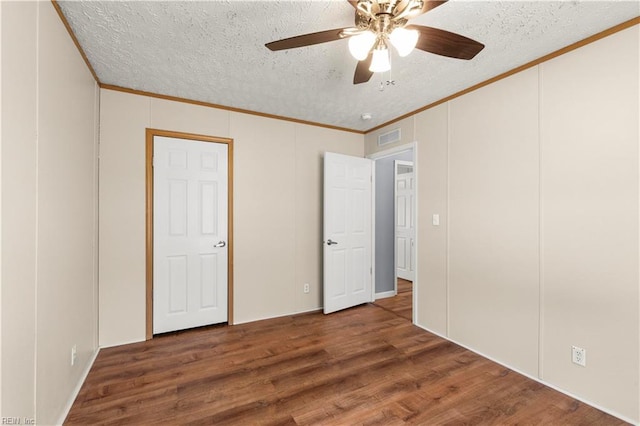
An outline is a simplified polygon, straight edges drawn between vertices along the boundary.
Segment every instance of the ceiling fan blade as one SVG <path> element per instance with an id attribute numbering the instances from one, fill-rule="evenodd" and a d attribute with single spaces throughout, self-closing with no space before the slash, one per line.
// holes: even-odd
<path id="1" fill-rule="evenodd" d="M 485 46 L 481 43 L 458 34 L 435 28 L 418 25 L 409 25 L 405 28 L 419 30 L 420 36 L 415 48 L 435 54 L 460 59 L 469 60 L 475 57 Z"/>
<path id="2" fill-rule="evenodd" d="M 373 54 L 370 52 L 367 58 L 363 60 L 358 62 L 355 71 L 353 80 L 353 84 L 358 84 L 367 82 L 372 78 L 373 72 L 369 70 L 371 63 Z"/>
<path id="3" fill-rule="evenodd" d="M 414 16 L 414 17 L 426 13 L 435 8 L 447 2 L 449 0 L 425 0 L 424 3 L 422 10 L 419 14 Z"/>
<path id="4" fill-rule="evenodd" d="M 345 38 L 341 34 L 343 30 L 348 28 L 338 28 L 319 32 L 306 34 L 280 40 L 275 41 L 265 44 L 266 47 L 273 51 L 277 51 L 282 50 L 307 46 L 338 40 Z"/>

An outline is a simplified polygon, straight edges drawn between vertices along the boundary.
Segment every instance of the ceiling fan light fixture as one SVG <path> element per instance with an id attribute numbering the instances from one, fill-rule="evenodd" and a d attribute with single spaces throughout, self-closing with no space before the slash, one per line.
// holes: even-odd
<path id="1" fill-rule="evenodd" d="M 411 52 L 415 47 L 417 43 L 419 35 L 419 32 L 415 30 L 409 30 L 405 28 L 400 27 L 393 30 L 389 36 L 389 40 L 398 52 L 399 56 L 404 57 L 411 53 Z"/>
<path id="2" fill-rule="evenodd" d="M 380 43 L 374 50 L 369 71 L 376 73 L 389 71 L 391 67 L 390 65 L 389 52 L 384 43 Z"/>
<path id="3" fill-rule="evenodd" d="M 349 38 L 349 50 L 353 57 L 359 61 L 366 59 L 368 55 L 376 40 L 376 36 L 373 32 L 369 31 L 364 32 Z"/>
<path id="4" fill-rule="evenodd" d="M 390 42 L 401 56 L 407 56 L 414 48 L 445 57 L 467 60 L 474 58 L 485 46 L 481 43 L 456 33 L 422 25 L 409 24 L 410 20 L 446 3 L 448 0 L 348 0 L 349 4 L 355 8 L 354 26 L 309 33 L 270 42 L 265 45 L 271 52 L 314 45 L 348 38 L 351 54 L 358 60 L 353 79 L 354 85 L 369 82 L 374 73 L 382 73 L 390 70 Z M 418 40 L 423 41 L 417 45 Z"/>

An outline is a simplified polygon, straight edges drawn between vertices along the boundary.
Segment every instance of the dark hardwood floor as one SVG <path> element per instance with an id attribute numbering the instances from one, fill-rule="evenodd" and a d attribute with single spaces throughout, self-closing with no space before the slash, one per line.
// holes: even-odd
<path id="1" fill-rule="evenodd" d="M 397 289 L 397 296 L 377 300 L 373 303 L 375 305 L 392 312 L 412 322 L 412 309 L 413 293 L 412 289 L 413 283 L 410 281 L 398 278 Z"/>
<path id="2" fill-rule="evenodd" d="M 543 424 L 564 425 L 617 425 L 623 422 L 412 325 L 410 321 L 410 297 L 405 285 L 394 300 L 360 306 L 326 316 L 319 312 L 240 325 L 203 328 L 161 336 L 150 341 L 101 350 L 64 424 L 130 424 L 337 425 Z"/>

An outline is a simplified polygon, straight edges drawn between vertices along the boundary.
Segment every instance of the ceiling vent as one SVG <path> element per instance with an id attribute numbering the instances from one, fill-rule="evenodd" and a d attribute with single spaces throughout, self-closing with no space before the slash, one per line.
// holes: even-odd
<path id="1" fill-rule="evenodd" d="M 398 128 L 378 136 L 378 146 L 382 146 L 398 142 L 401 140 L 401 130 L 402 129 Z"/>

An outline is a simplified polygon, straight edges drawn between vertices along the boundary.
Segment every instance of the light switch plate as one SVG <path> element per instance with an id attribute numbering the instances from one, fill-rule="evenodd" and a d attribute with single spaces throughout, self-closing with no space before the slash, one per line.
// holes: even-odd
<path id="1" fill-rule="evenodd" d="M 432 222 L 434 226 L 439 226 L 440 224 L 439 214 L 433 214 L 432 217 Z"/>

